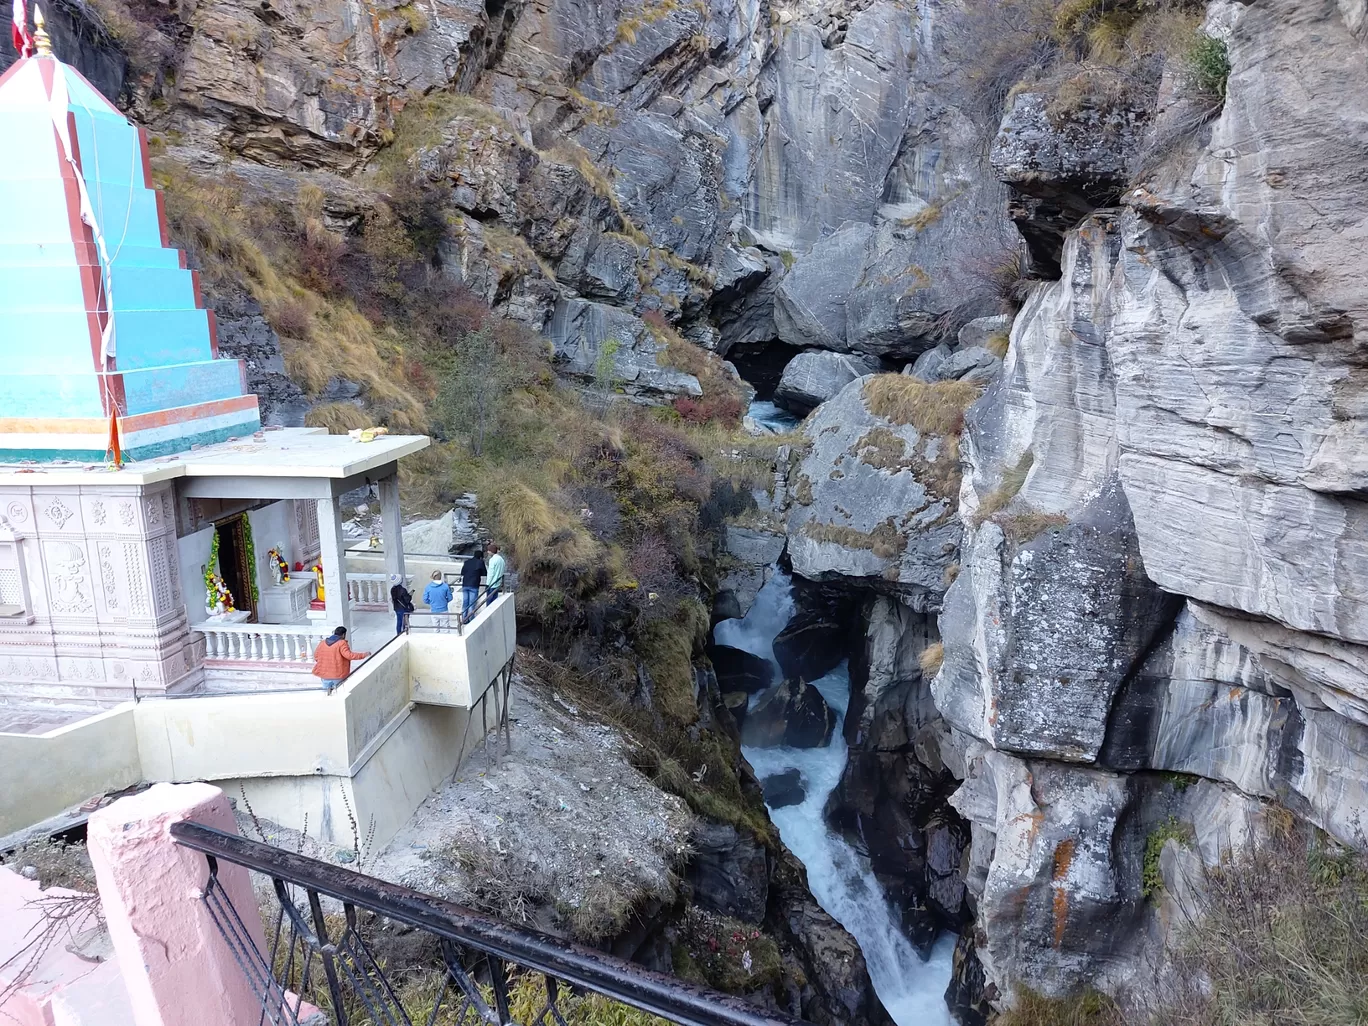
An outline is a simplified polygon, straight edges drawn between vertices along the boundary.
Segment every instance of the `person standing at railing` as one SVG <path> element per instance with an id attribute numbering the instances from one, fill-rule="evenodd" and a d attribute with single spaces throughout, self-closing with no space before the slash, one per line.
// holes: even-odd
<path id="1" fill-rule="evenodd" d="M 371 656 L 369 652 L 356 653 L 351 650 L 346 639 L 347 632 L 345 627 L 339 626 L 334 631 L 332 635 L 319 642 L 314 653 L 315 665 L 312 671 L 314 675 L 320 677 L 325 691 L 329 694 L 348 677 L 351 671 L 351 662 L 365 659 Z"/>
<path id="2" fill-rule="evenodd" d="M 485 574 L 486 568 L 482 553 L 478 550 L 466 559 L 462 567 L 462 623 L 469 623 L 475 613 L 481 581 Z"/>
<path id="3" fill-rule="evenodd" d="M 485 605 L 492 604 L 498 597 L 502 587 L 506 563 L 498 543 L 492 541 L 487 548 L 490 554 L 487 566 L 485 598 Z"/>
<path id="4" fill-rule="evenodd" d="M 396 634 L 404 633 L 407 623 L 408 617 L 415 609 L 411 592 L 405 587 L 402 576 L 398 574 L 392 574 L 389 579 L 391 584 L 390 593 L 393 609 L 396 615 Z"/>
<path id="5" fill-rule="evenodd" d="M 445 628 L 450 626 L 450 621 L 447 615 L 453 595 L 450 585 L 446 583 L 440 570 L 434 570 L 423 594 L 423 599 L 434 615 L 434 625 L 439 628 Z"/>

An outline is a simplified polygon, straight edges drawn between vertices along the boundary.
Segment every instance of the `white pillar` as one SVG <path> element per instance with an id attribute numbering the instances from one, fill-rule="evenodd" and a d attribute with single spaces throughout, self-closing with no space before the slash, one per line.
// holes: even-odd
<path id="1" fill-rule="evenodd" d="M 405 564 L 402 537 L 402 519 L 400 505 L 399 481 L 396 469 L 378 482 L 379 500 L 381 511 L 386 575 L 398 574 L 401 578 L 405 576 Z"/>
<path id="2" fill-rule="evenodd" d="M 345 550 L 340 511 L 336 497 L 316 500 L 320 542 L 320 558 L 323 569 L 325 595 L 326 627 L 330 630 L 340 625 L 345 626 L 350 634 L 352 627 L 345 575 Z"/>

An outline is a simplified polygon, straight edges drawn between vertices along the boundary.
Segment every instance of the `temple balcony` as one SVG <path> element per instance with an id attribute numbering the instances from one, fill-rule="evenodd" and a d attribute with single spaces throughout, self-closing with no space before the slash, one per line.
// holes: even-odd
<path id="1" fill-rule="evenodd" d="M 0 838 L 63 814 L 80 818 L 78 802 L 144 782 L 214 781 L 234 795 L 244 795 L 258 814 L 326 841 L 345 842 L 350 815 L 373 830 L 378 845 L 388 840 L 433 788 L 454 773 L 461 761 L 507 731 L 508 692 L 516 643 L 513 594 L 504 594 L 463 626 L 417 628 L 391 638 L 330 694 L 315 686 L 147 697 L 37 733 L 0 732 L 0 764 L 13 768 L 9 786 L 0 793 Z"/>
<path id="2" fill-rule="evenodd" d="M 115 469 L 68 464 L 0 468 L 0 496 L 7 511 L 8 611 L 0 621 L 0 766 L 13 767 L 0 794 L 0 838 L 56 817 L 78 818 L 87 799 L 144 782 L 210 780 L 247 797 L 261 814 L 324 840 L 338 841 L 349 810 L 384 840 L 459 763 L 507 721 L 507 686 L 516 644 L 513 595 L 506 593 L 462 624 L 455 612 L 441 621 L 419 608 L 409 631 L 398 636 L 388 594 L 393 574 L 419 592 L 435 570 L 457 585 L 462 561 L 443 553 L 405 555 L 402 544 L 397 461 L 429 444 L 424 436 L 380 436 L 367 440 L 287 428 Z M 337 626 L 347 626 L 352 649 L 372 653 L 329 695 L 312 672 L 314 647 Z M 341 498 L 360 489 L 378 501 L 385 545 L 349 550 L 342 531 Z M 205 579 L 221 576 L 239 607 L 231 612 L 210 608 Z"/>

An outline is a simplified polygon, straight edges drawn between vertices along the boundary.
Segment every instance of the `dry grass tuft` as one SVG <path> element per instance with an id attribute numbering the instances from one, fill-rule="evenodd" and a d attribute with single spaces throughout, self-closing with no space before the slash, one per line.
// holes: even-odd
<path id="1" fill-rule="evenodd" d="M 905 551 L 908 543 L 907 537 L 900 532 L 891 518 L 879 524 L 871 532 L 863 532 L 847 526 L 822 522 L 809 522 L 802 527 L 802 534 L 816 542 L 836 544 L 846 548 L 865 550 L 882 559 L 895 559 Z"/>
<path id="2" fill-rule="evenodd" d="M 289 375 L 312 395 L 321 391 L 332 377 L 346 377 L 363 386 L 367 400 L 381 413 L 384 424 L 399 430 L 423 430 L 428 422 L 423 406 L 404 376 L 404 340 L 390 328 L 381 328 L 360 313 L 349 298 L 327 297 L 305 284 L 289 265 L 289 256 L 268 251 L 268 241 L 285 242 L 279 222 L 282 213 L 261 202 L 247 199 L 244 185 L 230 177 L 214 181 L 197 177 L 184 167 L 160 162 L 155 176 L 165 197 L 168 217 L 178 242 L 190 252 L 211 281 L 240 283 L 250 292 L 280 336 L 283 358 Z M 306 193 L 300 200 L 301 215 L 307 223 L 310 210 L 322 197 Z"/>
<path id="3" fill-rule="evenodd" d="M 1014 467 L 1004 471 L 999 486 L 992 491 L 981 500 L 975 513 L 974 522 L 979 524 L 1007 508 L 1019 493 L 1034 462 L 1034 454 L 1028 449 Z"/>
<path id="4" fill-rule="evenodd" d="M 944 657 L 944 645 L 940 642 L 936 642 L 927 646 L 919 656 L 919 661 L 923 674 L 928 678 L 936 675 L 942 666 Z"/>
<path id="5" fill-rule="evenodd" d="M 491 475 L 481 489 L 481 509 L 492 513 L 497 535 L 506 545 L 517 565 L 530 568 L 545 564 L 561 568 L 587 567 L 602 557 L 602 548 L 581 522 L 518 479 L 499 480 L 497 475 Z"/>
<path id="6" fill-rule="evenodd" d="M 1198 918 L 1189 924 L 1175 961 L 1176 983 L 1158 995 L 1148 1022 L 1154 1026 L 1361 1026 L 1368 1021 L 1368 856 L 1339 846 L 1320 833 L 1308 838 L 1305 831 L 1290 827 L 1262 841 L 1256 848 L 1207 872 Z"/>
<path id="7" fill-rule="evenodd" d="M 872 414 L 899 425 L 911 425 L 921 433 L 945 436 L 957 435 L 962 431 L 965 411 L 981 396 L 981 386 L 956 381 L 928 384 L 900 374 L 879 374 L 866 379 L 862 389 L 866 405 Z"/>
<path id="8" fill-rule="evenodd" d="M 1125 1021 L 1114 1001 L 1106 996 L 1093 991 L 1061 999 L 1047 998 L 1026 988 L 1018 988 L 1014 1006 L 993 1020 L 994 1026 L 1125 1026 Z"/>
<path id="9" fill-rule="evenodd" d="M 1006 537 L 1018 545 L 1026 544 L 1047 531 L 1065 526 L 1069 522 L 1066 515 L 1055 513 L 1047 513 L 1028 507 L 1015 512 L 1000 513 L 992 518 L 992 522 L 998 525 Z"/>

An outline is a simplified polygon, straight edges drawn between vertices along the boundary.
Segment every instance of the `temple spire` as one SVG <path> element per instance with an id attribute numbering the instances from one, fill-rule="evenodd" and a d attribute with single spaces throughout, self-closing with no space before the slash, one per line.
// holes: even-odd
<path id="1" fill-rule="evenodd" d="M 41 7 L 35 5 L 34 12 L 34 21 L 35 29 L 33 37 L 37 57 L 52 57 L 53 53 L 50 39 L 45 29 L 45 19 Z"/>

